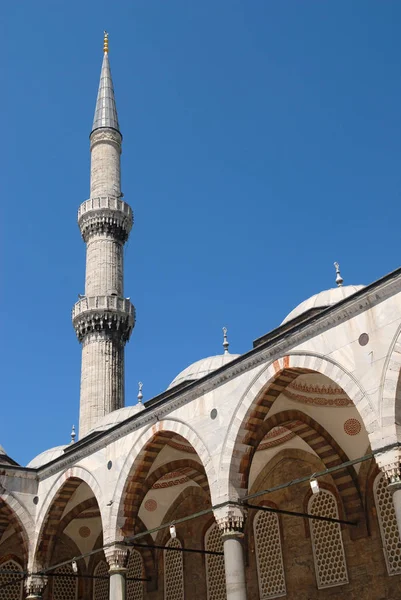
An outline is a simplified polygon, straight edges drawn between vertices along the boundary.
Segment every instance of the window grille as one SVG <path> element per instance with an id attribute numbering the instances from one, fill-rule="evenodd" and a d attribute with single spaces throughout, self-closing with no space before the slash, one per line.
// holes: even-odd
<path id="1" fill-rule="evenodd" d="M 226 584 L 225 573 L 224 556 L 206 555 L 206 570 L 207 592 L 207 600 L 226 600 Z M 215 523 L 207 530 L 205 537 L 205 549 L 211 551 L 223 551 L 223 543 L 221 533 L 217 524 Z"/>
<path id="2" fill-rule="evenodd" d="M 348 576 L 340 524 L 317 520 L 309 519 L 314 558 L 317 586 L 319 589 L 337 586 L 348 583 Z M 308 512 L 315 515 L 324 516 L 338 519 L 338 509 L 336 500 L 333 494 L 326 490 L 321 489 L 319 493 L 311 497 L 308 504 Z"/>
<path id="3" fill-rule="evenodd" d="M 93 579 L 93 600 L 109 600 L 109 579 Z M 94 575 L 104 577 L 109 576 L 109 568 L 107 562 L 102 560 L 98 564 L 95 569 Z"/>
<path id="4" fill-rule="evenodd" d="M 387 570 L 389 575 L 401 574 L 401 544 L 393 501 L 385 476 L 382 472 L 376 478 L 374 484 L 374 495 L 377 514 L 382 540 L 384 557 L 386 562 Z"/>
<path id="5" fill-rule="evenodd" d="M 19 575 L 16 574 L 0 573 L 0 600 L 22 600 L 23 588 L 23 582 Z M 0 564 L 0 570 L 18 571 L 22 570 L 20 565 L 11 559 Z"/>
<path id="6" fill-rule="evenodd" d="M 71 565 L 64 565 L 54 570 L 55 577 L 51 579 L 53 579 L 53 594 L 52 596 L 53 600 L 76 600 L 77 594 L 77 579 L 74 575 Z M 71 575 L 71 577 L 57 577 L 57 574 L 66 575 Z"/>
<path id="7" fill-rule="evenodd" d="M 254 520 L 254 531 L 256 550 L 256 556 L 259 586 L 260 600 L 276 598 L 286 595 L 286 589 L 279 523 L 277 514 L 263 511 L 259 511 Z"/>
<path id="8" fill-rule="evenodd" d="M 139 552 L 135 550 L 132 550 L 129 558 L 127 568 L 128 566 L 127 575 L 128 578 L 132 577 L 143 578 L 144 574 L 142 558 Z M 143 600 L 143 581 L 127 581 L 127 589 L 126 600 Z"/>
<path id="9" fill-rule="evenodd" d="M 183 553 L 179 551 L 164 550 L 165 582 L 165 589 L 164 596 L 165 600 L 184 600 L 184 588 L 183 565 Z M 168 547 L 181 548 L 181 544 L 177 538 L 168 540 L 170 541 L 166 544 Z"/>

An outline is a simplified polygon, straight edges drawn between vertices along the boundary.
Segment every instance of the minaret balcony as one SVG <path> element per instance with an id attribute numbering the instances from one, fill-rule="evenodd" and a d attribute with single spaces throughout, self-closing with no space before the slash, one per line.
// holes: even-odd
<path id="1" fill-rule="evenodd" d="M 116 296 L 94 296 L 90 297 L 82 297 L 74 306 L 72 312 L 72 322 L 80 343 L 88 334 L 105 332 L 112 333 L 120 339 L 122 343 L 128 341 L 135 324 L 135 308 L 128 298 L 123 298 Z"/>
<path id="2" fill-rule="evenodd" d="M 83 202 L 78 209 L 78 222 L 82 236 L 86 243 L 92 235 L 103 234 L 110 235 L 123 243 L 127 240 L 133 225 L 133 212 L 130 206 L 120 198 L 115 196 L 101 196 L 99 197 L 91 198 Z"/>

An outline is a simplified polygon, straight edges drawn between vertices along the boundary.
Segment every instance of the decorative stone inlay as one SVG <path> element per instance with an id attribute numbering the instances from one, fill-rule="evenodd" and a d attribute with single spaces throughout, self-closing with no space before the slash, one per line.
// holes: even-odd
<path id="1" fill-rule="evenodd" d="M 219 509 L 216 509 L 215 514 L 216 521 L 222 533 L 222 535 L 227 534 L 239 534 L 243 535 L 243 531 L 245 523 L 245 515 L 243 510 L 239 506 L 232 504 Z"/>
<path id="2" fill-rule="evenodd" d="M 79 535 L 83 538 L 87 538 L 90 536 L 91 532 L 90 528 L 86 526 L 81 526 L 79 530 Z"/>
<path id="3" fill-rule="evenodd" d="M 145 501 L 144 507 L 148 512 L 152 512 L 156 511 L 158 506 L 157 502 L 153 498 L 149 498 L 149 499 Z"/>
<path id="4" fill-rule="evenodd" d="M 78 222 L 82 237 L 86 243 L 92 235 L 105 234 L 113 237 L 122 243 L 126 242 L 133 225 L 133 213 L 131 207 L 120 199 L 114 196 L 102 196 L 84 201 L 79 208 L 78 213 Z"/>
<path id="5" fill-rule="evenodd" d="M 351 419 L 346 420 L 344 424 L 344 430 L 346 434 L 352 436 L 356 435 L 360 433 L 362 427 L 360 422 L 358 419 L 354 418 L 349 418 Z"/>
<path id="6" fill-rule="evenodd" d="M 120 338 L 122 342 L 128 341 L 135 324 L 135 309 L 129 299 L 112 296 L 94 296 L 81 298 L 73 307 L 72 318 L 77 337 L 80 342 L 89 334 L 103 332 L 118 332 Z"/>
<path id="7" fill-rule="evenodd" d="M 173 448 L 184 452 L 192 454 L 196 454 L 196 450 L 191 446 L 178 442 L 173 439 L 169 440 L 168 440 L 167 444 Z"/>
<path id="8" fill-rule="evenodd" d="M 119 544 L 115 544 L 104 549 L 105 556 L 111 570 L 117 571 L 126 569 L 130 553 L 129 549 L 125 545 Z"/>
<path id="9" fill-rule="evenodd" d="M 152 489 L 161 489 L 176 486 L 188 482 L 189 478 L 184 474 L 192 469 L 184 468 L 180 471 L 174 471 L 166 474 L 161 477 L 158 481 L 153 484 Z"/>
<path id="10" fill-rule="evenodd" d="M 344 407 L 353 406 L 353 402 L 348 397 L 340 387 L 327 385 L 318 385 L 301 382 L 295 380 L 288 385 L 282 393 L 290 399 L 307 405 L 318 406 L 342 408 Z"/>

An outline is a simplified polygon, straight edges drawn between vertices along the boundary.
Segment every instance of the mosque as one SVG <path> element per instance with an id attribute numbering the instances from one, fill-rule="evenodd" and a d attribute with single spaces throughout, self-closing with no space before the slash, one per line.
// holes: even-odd
<path id="1" fill-rule="evenodd" d="M 231 354 L 224 329 L 222 354 L 200 360 L 181 371 L 162 394 L 144 403 L 140 386 L 137 405 L 124 407 L 124 348 L 135 326 L 135 310 L 123 287 L 123 249 L 133 225 L 133 212 L 120 190 L 120 159 L 122 144 L 105 34 L 103 63 L 90 142 L 90 197 L 79 206 L 78 223 L 86 248 L 85 292 L 72 309 L 73 326 L 82 349 L 79 439 L 43 452 L 23 468 L 0 447 L 0 600 L 264 600 L 283 597 L 293 600 L 337 599 L 390 600 L 401 599 L 401 444 L 401 268 L 368 285 L 344 285 L 337 263 L 334 287 L 302 302 L 272 331 L 261 335 L 244 355 Z"/>

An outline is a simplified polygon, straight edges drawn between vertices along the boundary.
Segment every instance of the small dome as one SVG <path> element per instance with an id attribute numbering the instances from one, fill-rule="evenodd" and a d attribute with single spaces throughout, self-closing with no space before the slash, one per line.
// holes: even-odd
<path id="1" fill-rule="evenodd" d="M 96 424 L 86 435 L 88 435 L 97 431 L 104 431 L 123 421 L 136 414 L 144 409 L 144 407 L 141 403 L 137 403 L 136 405 L 124 407 L 120 409 L 111 412 L 105 415 L 98 420 Z"/>
<path id="2" fill-rule="evenodd" d="M 4 448 L 0 445 L 0 455 L 7 455 L 7 453 Z"/>
<path id="3" fill-rule="evenodd" d="M 34 468 L 38 468 L 52 461 L 60 456 L 64 454 L 64 450 L 68 445 L 61 445 L 49 449 L 41 453 L 31 460 L 27 465 L 27 467 Z"/>
<path id="4" fill-rule="evenodd" d="M 309 298 L 301 303 L 289 313 L 281 324 L 283 325 L 294 319 L 309 310 L 315 308 L 326 308 L 334 305 L 346 298 L 347 298 L 366 286 L 360 285 L 349 285 L 347 286 L 339 286 L 319 293 Z"/>
<path id="5" fill-rule="evenodd" d="M 240 356 L 239 354 L 231 354 L 227 352 L 221 355 L 213 356 L 200 360 L 190 365 L 176 376 L 167 389 L 171 389 L 186 381 L 188 382 L 200 379 L 212 372 L 229 363 Z"/>

